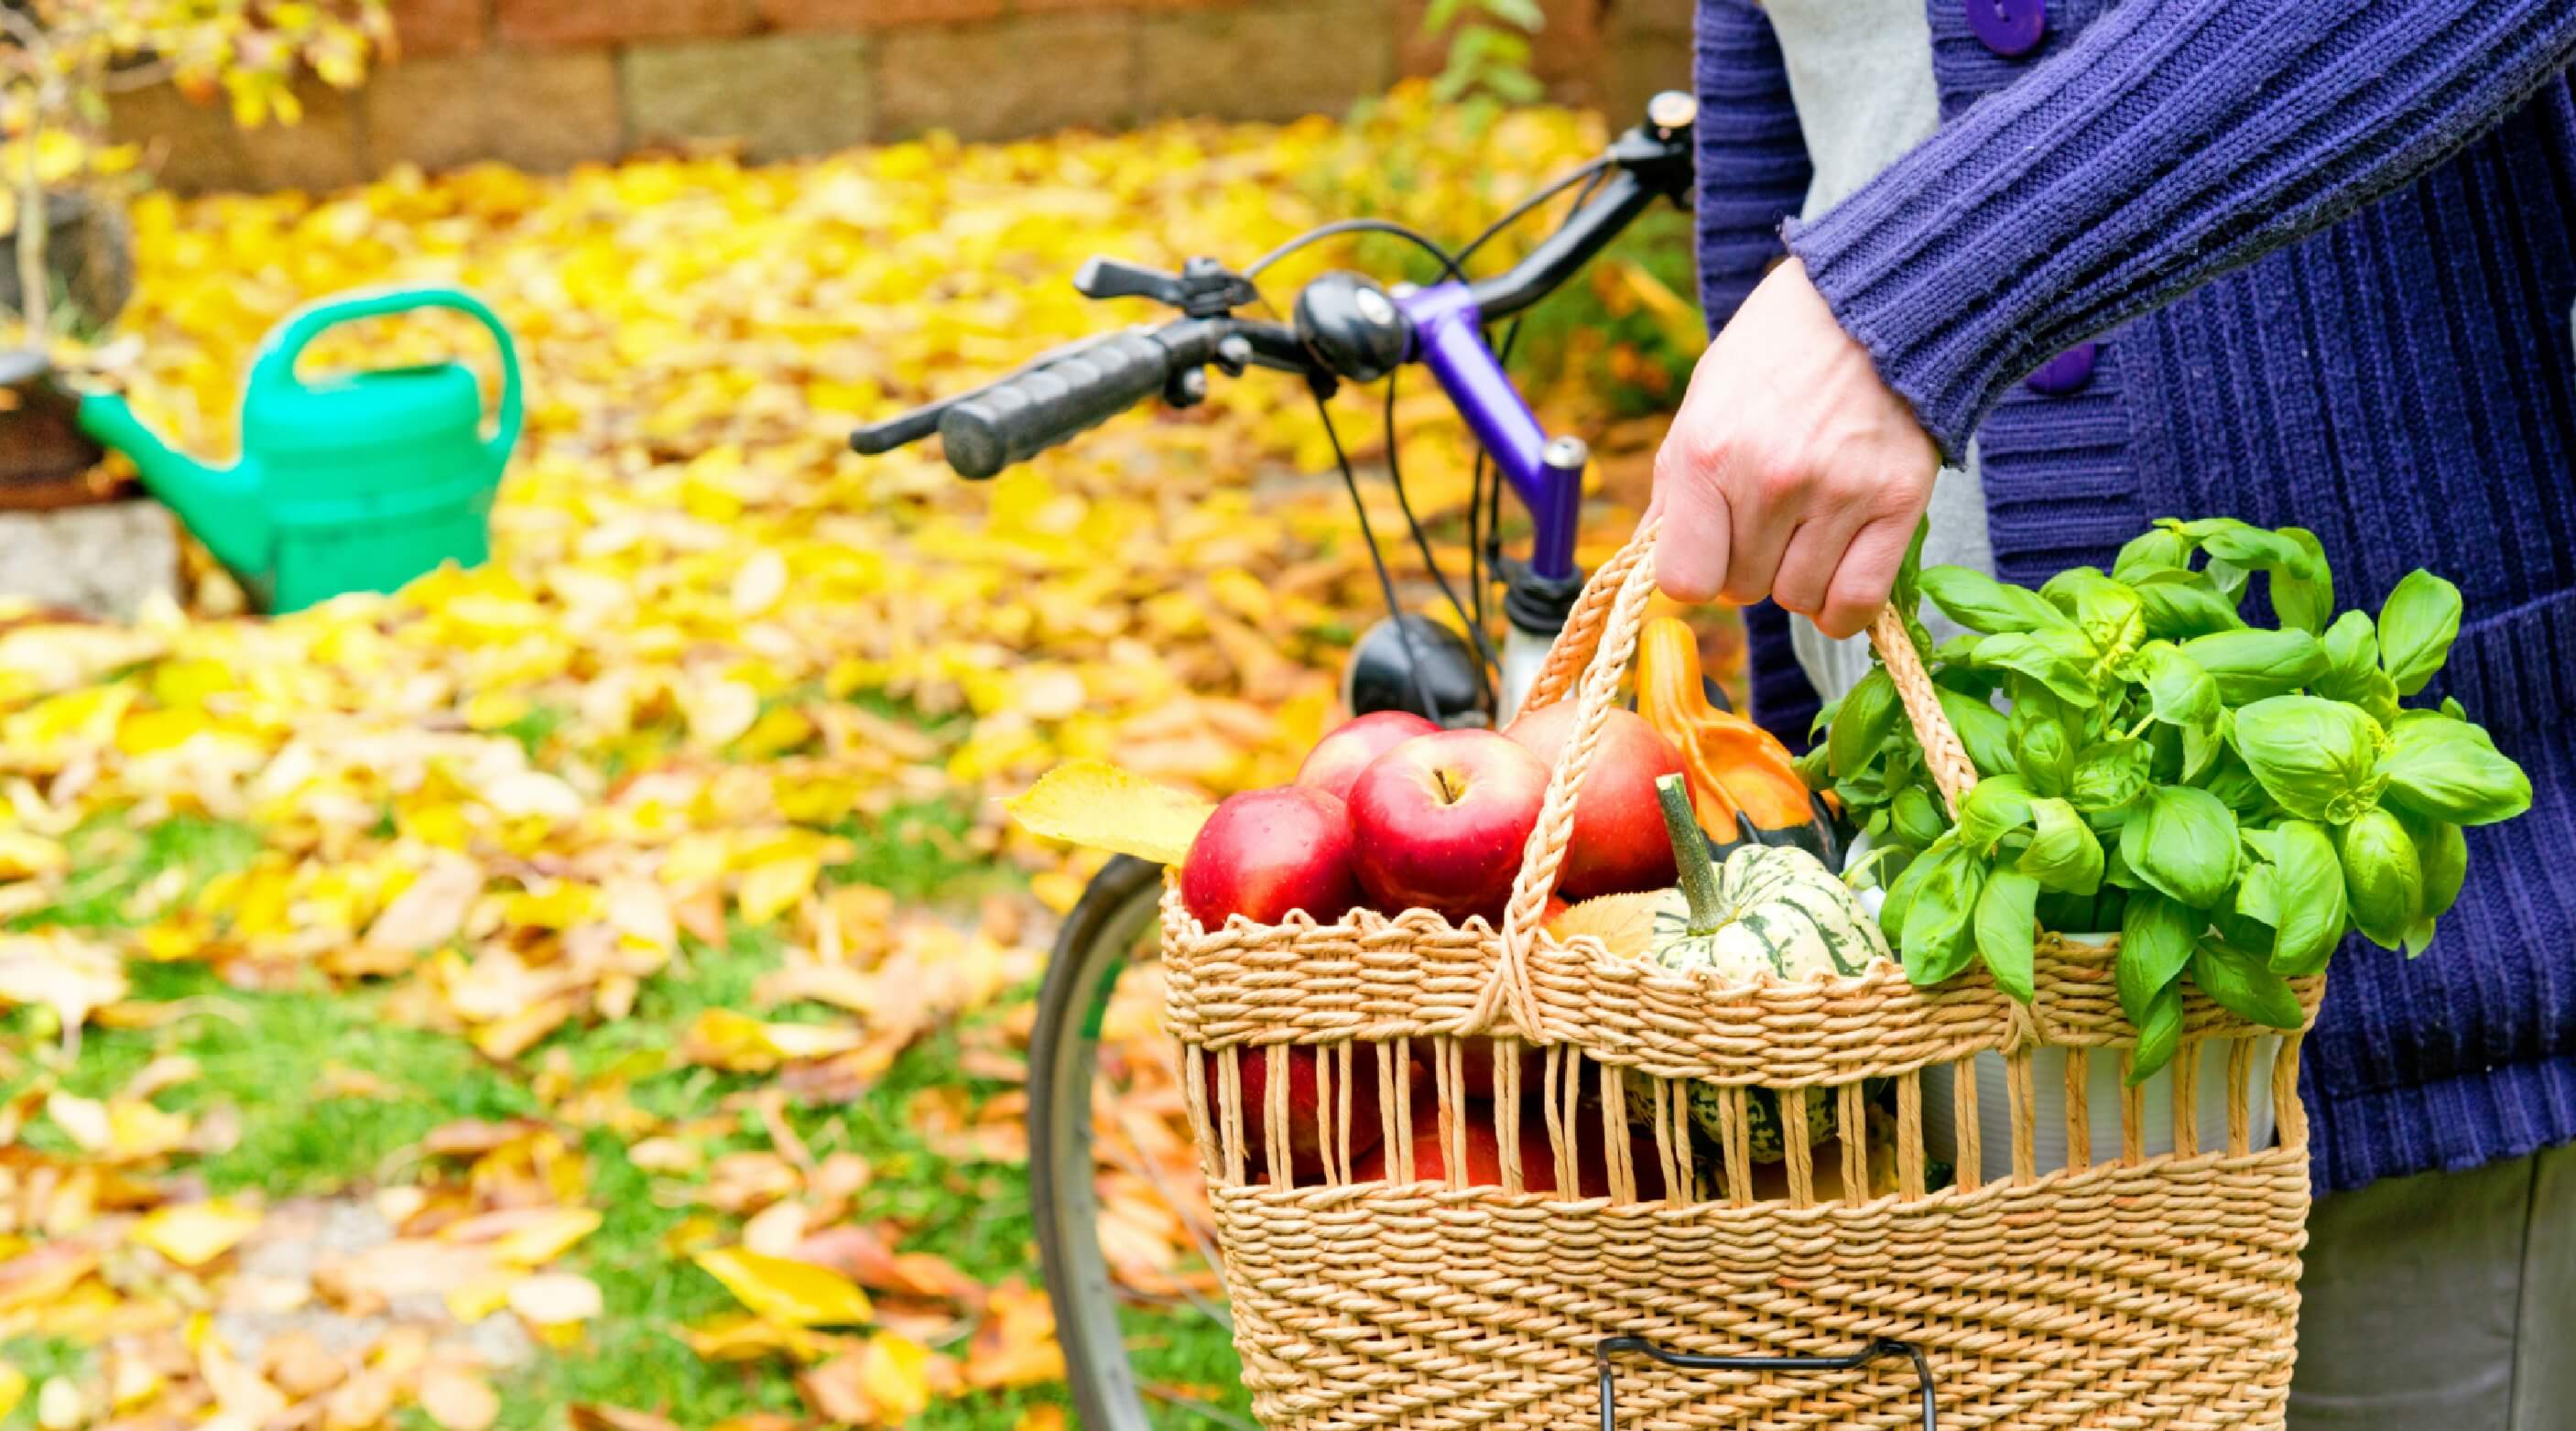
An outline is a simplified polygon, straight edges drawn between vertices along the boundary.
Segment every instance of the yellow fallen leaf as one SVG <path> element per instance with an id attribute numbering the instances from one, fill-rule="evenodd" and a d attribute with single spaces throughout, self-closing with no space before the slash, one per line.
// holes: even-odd
<path id="1" fill-rule="evenodd" d="M 420 1407 L 444 1431 L 484 1431 L 497 1419 L 500 1408 L 498 1398 L 487 1382 L 475 1373 L 444 1364 L 430 1366 L 423 1374 L 419 1390 Z"/>
<path id="2" fill-rule="evenodd" d="M 26 1375 L 14 1366 L 6 1363 L 0 1363 L 0 1420 L 4 1420 L 22 1401 L 29 1387 L 29 1381 Z"/>
<path id="3" fill-rule="evenodd" d="M 708 1009 L 701 1012 L 683 1039 L 683 1056 L 693 1062 L 733 1072 L 768 1072 L 786 1062 L 821 1058 L 856 1050 L 866 1041 L 859 1030 L 838 1025 L 765 1022 L 731 1009 Z"/>
<path id="4" fill-rule="evenodd" d="M 821 872 L 821 860 L 811 855 L 791 855 L 758 864 L 742 871 L 736 897 L 738 909 L 746 923 L 763 926 L 800 902 L 813 888 Z"/>
<path id="5" fill-rule="evenodd" d="M 196 1269 L 223 1255 L 261 1225 L 259 1212 L 221 1198 L 158 1208 L 135 1224 L 130 1234 L 132 1240 L 150 1248 L 181 1267 Z"/>
<path id="6" fill-rule="evenodd" d="M 590 1321 L 601 1315 L 605 1304 L 598 1285 L 586 1277 L 568 1273 L 549 1273 L 522 1278 L 510 1286 L 506 1300 L 510 1308 L 533 1325 L 543 1327 Z"/>
<path id="7" fill-rule="evenodd" d="M 0 879 L 19 880 L 60 873 L 69 868 L 69 855 L 58 842 L 33 832 L 17 828 L 0 829 Z"/>
<path id="8" fill-rule="evenodd" d="M 692 1260 L 731 1291 L 739 1301 L 766 1320 L 796 1327 L 847 1325 L 866 1322 L 873 1312 L 868 1298 L 852 1281 L 827 1268 L 790 1259 L 766 1256 L 737 1246 L 697 1253 Z"/>
<path id="9" fill-rule="evenodd" d="M 755 1314 L 725 1315 L 683 1330 L 682 1336 L 694 1353 L 705 1360 L 722 1363 L 752 1361 L 782 1352 L 802 1360 L 814 1360 L 828 1349 L 824 1338 L 806 1328 L 780 1324 Z"/>
<path id="10" fill-rule="evenodd" d="M 931 1376 L 934 1353 L 918 1341 L 889 1331 L 872 1337 L 861 1355 L 861 1385 L 875 1409 L 881 1425 L 901 1426 L 926 1410 L 932 1397 Z"/>
<path id="11" fill-rule="evenodd" d="M 1214 805 L 1186 793 L 1153 783 L 1105 761 L 1085 757 L 1056 766 L 1025 792 L 1004 804 L 1021 827 L 1043 837 L 1125 854 L 1165 864 L 1179 864 Z"/>
<path id="12" fill-rule="evenodd" d="M 601 1213 L 589 1208 L 565 1208 L 553 1210 L 507 1232 L 492 1244 L 494 1255 L 501 1260 L 527 1267 L 550 1261 L 598 1229 L 602 1221 Z"/>

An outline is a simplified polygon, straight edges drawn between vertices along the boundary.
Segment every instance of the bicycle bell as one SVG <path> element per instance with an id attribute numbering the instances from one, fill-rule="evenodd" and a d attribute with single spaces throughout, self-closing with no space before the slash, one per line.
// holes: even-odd
<path id="1" fill-rule="evenodd" d="M 1382 618 L 1364 633 L 1349 657 L 1343 680 L 1344 705 L 1354 717 L 1382 710 L 1402 710 L 1425 716 L 1446 727 L 1491 726 L 1494 713 L 1487 701 L 1480 659 L 1466 639 L 1447 626 L 1420 614 L 1406 613 L 1399 628 L 1395 618 Z"/>
<path id="2" fill-rule="evenodd" d="M 1294 306 L 1294 325 L 1298 340 L 1334 374 L 1351 382 L 1367 384 L 1385 376 L 1405 360 L 1411 332 L 1396 304 L 1378 284 L 1364 276 L 1343 270 L 1324 274 L 1305 286 Z"/>

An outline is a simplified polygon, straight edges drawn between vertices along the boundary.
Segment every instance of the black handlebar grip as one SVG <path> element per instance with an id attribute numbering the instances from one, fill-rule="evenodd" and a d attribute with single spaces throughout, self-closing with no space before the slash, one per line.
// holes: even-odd
<path id="1" fill-rule="evenodd" d="M 947 462 L 961 476 L 981 480 L 1064 441 L 1160 393 L 1172 372 L 1186 362 L 1205 360 L 1177 350 L 1205 344 L 1169 344 L 1161 333 L 1126 332 L 1112 335 L 955 405 L 942 416 L 939 426 Z"/>

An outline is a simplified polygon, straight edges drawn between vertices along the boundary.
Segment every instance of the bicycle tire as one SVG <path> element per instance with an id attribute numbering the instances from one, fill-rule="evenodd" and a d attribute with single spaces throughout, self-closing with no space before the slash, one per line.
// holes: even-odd
<path id="1" fill-rule="evenodd" d="M 1098 1202 L 1094 1179 L 1092 1099 L 1099 1029 L 1094 1017 L 1139 944 L 1154 932 L 1163 866 L 1124 855 L 1115 857 L 1096 875 L 1062 926 L 1040 995 L 1030 1041 L 1030 1158 L 1032 1207 L 1045 1283 L 1055 1311 L 1069 1389 L 1084 1431 L 1154 1431 L 1123 1337 L 1118 1296 L 1098 1242 Z"/>

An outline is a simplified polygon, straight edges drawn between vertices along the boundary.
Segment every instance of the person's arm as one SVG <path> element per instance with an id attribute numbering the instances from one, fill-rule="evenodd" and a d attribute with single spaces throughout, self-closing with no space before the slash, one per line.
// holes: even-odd
<path id="1" fill-rule="evenodd" d="M 2503 119 L 2576 57 L 2576 4 L 2566 0 L 2486 0 L 2470 5 L 2401 0 L 2127 0 L 2023 77 L 1977 103 L 1832 211 L 1789 232 L 1809 278 L 1946 450 L 1955 454 L 2005 389 L 2059 351 L 2333 223 L 2412 180 Z"/>
<path id="2" fill-rule="evenodd" d="M 2004 388 L 2054 353 L 2327 225 L 2423 172 L 2504 117 L 2576 55 L 2576 5 L 2566 0 L 2499 0 L 2459 7 L 2418 0 L 2127 0 L 2026 76 L 1974 105 L 1829 213 L 1789 231 L 1796 262 L 1767 277 L 1706 354 L 1658 462 L 1657 501 L 1667 520 L 1658 574 L 1673 597 L 1753 599 L 1768 591 L 1839 636 L 1858 629 L 1883 599 L 1931 483 L 1935 443 L 1956 454 Z"/>
<path id="3" fill-rule="evenodd" d="M 1712 333 L 1727 321 L 1772 264 L 1783 258 L 1782 223 L 1799 210 L 1811 180 L 1811 168 L 1789 87 L 1785 65 L 1768 17 L 1748 0 L 1702 0 L 1696 18 L 1694 89 L 1700 109 L 1695 124 L 1696 186 L 1694 208 L 1703 310 Z"/>

